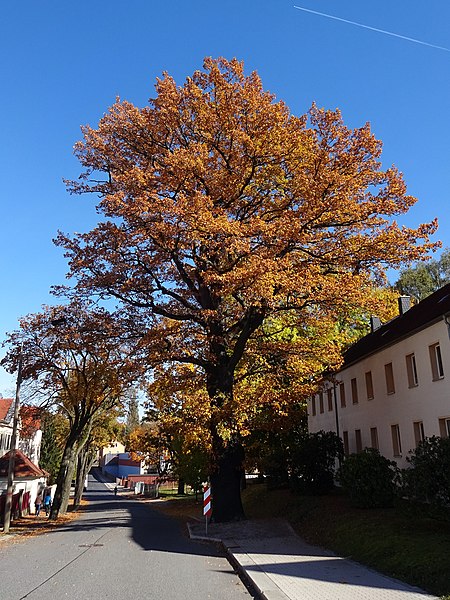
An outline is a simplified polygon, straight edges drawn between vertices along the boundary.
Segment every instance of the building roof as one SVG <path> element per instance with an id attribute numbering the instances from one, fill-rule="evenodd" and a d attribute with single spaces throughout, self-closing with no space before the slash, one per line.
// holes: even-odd
<path id="1" fill-rule="evenodd" d="M 12 412 L 13 406 L 13 399 L 9 398 L 0 398 L 0 421 L 3 421 L 10 422 L 13 416 Z"/>
<path id="2" fill-rule="evenodd" d="M 366 336 L 362 338 L 348 349 L 344 356 L 344 363 L 342 369 L 388 346 L 441 319 L 446 315 L 450 313 L 450 285 L 449 283 L 417 304 L 413 306 L 403 314 L 398 316 Z"/>
<path id="3" fill-rule="evenodd" d="M 48 476 L 48 473 L 32 463 L 30 459 L 21 451 L 17 449 L 15 452 L 14 479 L 34 477 L 44 477 Z M 0 478 L 7 478 L 8 471 L 10 451 L 9 451 L 0 458 Z"/>

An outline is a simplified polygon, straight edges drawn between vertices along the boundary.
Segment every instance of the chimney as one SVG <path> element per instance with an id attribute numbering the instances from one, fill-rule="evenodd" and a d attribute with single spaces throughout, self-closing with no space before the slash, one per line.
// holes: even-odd
<path id="1" fill-rule="evenodd" d="M 372 333 L 381 327 L 382 324 L 380 318 L 377 316 L 371 315 L 370 320 L 371 333 Z"/>
<path id="2" fill-rule="evenodd" d="M 411 305 L 411 300 L 410 296 L 400 296 L 398 299 L 399 315 L 403 315 L 404 314 L 410 309 Z"/>

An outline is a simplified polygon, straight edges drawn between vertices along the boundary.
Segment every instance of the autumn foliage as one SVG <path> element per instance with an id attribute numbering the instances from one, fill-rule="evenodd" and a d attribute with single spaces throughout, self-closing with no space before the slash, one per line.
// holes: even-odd
<path id="1" fill-rule="evenodd" d="M 381 168 L 381 144 L 371 132 L 369 124 L 356 129 L 346 127 L 339 112 L 312 107 L 305 116 L 293 116 L 286 105 L 264 89 L 256 72 L 245 76 L 242 62 L 210 59 L 180 86 L 166 73 L 156 83 L 156 95 L 143 109 L 118 99 L 95 128 L 83 127 L 84 138 L 74 150 L 85 170 L 78 181 L 69 183 L 72 193 L 92 192 L 101 197 L 97 208 L 104 218 L 92 231 L 72 237 L 59 233 L 57 243 L 65 248 L 78 293 L 117 297 L 133 317 L 133 323 L 145 338 L 148 366 L 187 366 L 198 380 L 197 392 L 208 406 L 208 422 L 215 465 L 212 472 L 215 519 L 222 520 L 242 517 L 239 493 L 239 480 L 243 457 L 240 440 L 243 414 L 251 414 L 271 387 L 277 389 L 278 365 L 285 365 L 305 386 L 317 369 L 336 366 L 340 361 L 339 342 L 334 326 L 352 311 L 367 310 L 375 284 L 384 281 L 384 268 L 422 257 L 429 249 L 428 235 L 435 230 L 435 222 L 412 229 L 399 226 L 393 217 L 406 212 L 415 202 L 396 167 Z"/>
<path id="2" fill-rule="evenodd" d="M 51 307 L 45 306 L 41 312 L 28 315 L 20 320 L 20 329 L 9 334 L 7 341 L 10 349 L 1 363 L 10 372 L 16 371 L 20 360 L 22 377 L 32 383 L 32 390 L 43 406 L 55 409 L 68 420 L 68 429 L 56 482 L 57 486 L 51 514 L 53 518 L 66 511 L 69 499 L 70 485 L 77 458 L 92 438 L 92 431 L 97 422 L 112 412 L 119 402 L 124 392 L 139 376 L 142 370 L 136 354 L 138 345 L 129 341 L 127 331 L 118 315 L 78 299 L 71 302 Z"/>

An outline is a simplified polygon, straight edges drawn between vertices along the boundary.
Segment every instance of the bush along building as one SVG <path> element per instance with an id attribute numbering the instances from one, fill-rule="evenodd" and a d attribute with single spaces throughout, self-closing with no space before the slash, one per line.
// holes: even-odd
<path id="1" fill-rule="evenodd" d="M 323 388 L 310 399 L 308 410 L 309 432 L 334 431 L 342 438 L 346 455 L 359 452 L 366 447 L 375 448 L 388 459 L 396 461 L 399 467 L 407 467 L 406 457 L 424 438 L 433 436 L 450 437 L 450 283 L 411 308 L 409 297 L 399 297 L 399 315 L 384 325 L 374 316 L 371 320 L 371 332 L 347 350 L 341 370 L 324 379 Z"/>

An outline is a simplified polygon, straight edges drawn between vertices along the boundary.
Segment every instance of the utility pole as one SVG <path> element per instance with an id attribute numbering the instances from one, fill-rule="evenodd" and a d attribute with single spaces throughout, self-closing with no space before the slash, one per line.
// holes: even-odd
<path id="1" fill-rule="evenodd" d="M 19 359 L 14 409 L 13 427 L 10 446 L 10 453 L 8 467 L 7 491 L 4 516 L 4 533 L 9 533 L 10 527 L 13 489 L 15 460 L 16 456 L 16 449 L 17 433 L 19 416 L 20 394 L 20 388 L 22 381 L 22 349 L 21 347 Z"/>

